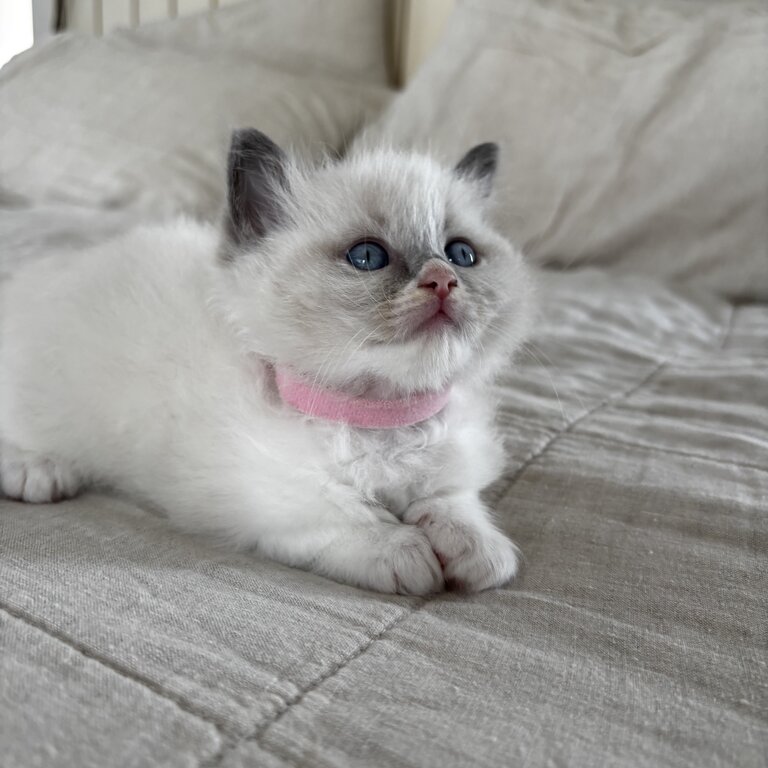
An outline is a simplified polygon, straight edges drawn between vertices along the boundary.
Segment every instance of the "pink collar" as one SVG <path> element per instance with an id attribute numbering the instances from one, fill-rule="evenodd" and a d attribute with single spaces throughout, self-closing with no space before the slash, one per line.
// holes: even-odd
<path id="1" fill-rule="evenodd" d="M 275 372 L 278 390 L 283 401 L 304 414 L 363 428 L 396 428 L 414 425 L 439 413 L 446 405 L 450 396 L 450 387 L 438 392 L 417 393 L 407 398 L 392 400 L 378 400 L 351 396 L 332 391 L 314 388 L 286 368 L 277 367 Z"/>

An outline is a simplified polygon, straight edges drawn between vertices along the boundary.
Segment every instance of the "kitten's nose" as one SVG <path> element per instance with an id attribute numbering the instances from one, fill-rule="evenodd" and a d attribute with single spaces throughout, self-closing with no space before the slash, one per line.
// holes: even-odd
<path id="1" fill-rule="evenodd" d="M 422 270 L 419 276 L 419 287 L 424 289 L 431 290 L 442 300 L 448 296 L 453 288 L 457 287 L 458 283 L 456 276 L 452 269 L 445 264 L 437 261 L 426 265 Z"/>

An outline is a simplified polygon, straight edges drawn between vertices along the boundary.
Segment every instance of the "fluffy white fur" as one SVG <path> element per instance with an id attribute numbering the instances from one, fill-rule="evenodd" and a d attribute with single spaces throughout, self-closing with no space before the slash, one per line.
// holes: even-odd
<path id="1" fill-rule="evenodd" d="M 493 427 L 492 377 L 523 339 L 530 313 L 530 279 L 519 254 L 485 223 L 484 169 L 453 172 L 422 156 L 380 150 L 305 170 L 277 154 L 283 186 L 275 185 L 269 168 L 251 167 L 257 197 L 270 187 L 273 223 L 263 219 L 235 243 L 216 228 L 188 221 L 142 229 L 76 256 L 47 258 L 19 272 L 4 289 L 0 352 L 0 481 L 7 496 L 30 502 L 49 502 L 73 495 L 89 484 L 106 485 L 163 508 L 179 527 L 211 533 L 280 561 L 345 582 L 385 592 L 426 594 L 451 584 L 474 591 L 506 583 L 517 570 L 516 548 L 492 523 L 478 493 L 499 475 L 504 457 Z M 282 404 L 275 393 L 273 363 L 290 365 L 329 387 L 388 398 L 452 383 L 452 400 L 442 413 L 413 428 L 368 430 L 309 419 Z M 466 236 L 481 255 L 477 267 L 456 269 L 459 287 L 453 290 L 458 326 L 426 332 L 413 331 L 412 318 L 426 299 L 417 278 L 425 263 L 441 256 L 447 239 Z M 387 242 L 394 263 L 378 273 L 361 273 L 344 260 L 345 249 L 364 236 Z M 243 201 L 230 190 L 233 207 Z"/>

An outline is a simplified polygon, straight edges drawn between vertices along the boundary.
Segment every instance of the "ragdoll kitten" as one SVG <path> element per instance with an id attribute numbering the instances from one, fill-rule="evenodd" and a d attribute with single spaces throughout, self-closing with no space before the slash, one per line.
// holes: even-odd
<path id="1" fill-rule="evenodd" d="M 529 316 L 530 281 L 520 254 L 486 222 L 486 206 L 498 153 L 494 144 L 476 146 L 451 170 L 425 156 L 385 150 L 357 152 L 345 160 L 304 169 L 258 130 L 235 132 L 229 158 L 229 207 L 224 230 L 188 221 L 146 228 L 72 257 L 43 260 L 19 272 L 5 288 L 0 357 L 0 481 L 8 497 L 43 503 L 72 496 L 89 484 L 106 485 L 162 507 L 181 528 L 212 533 L 282 562 L 355 585 L 385 592 L 425 595 L 447 585 L 474 591 L 503 584 L 516 573 L 516 547 L 494 526 L 478 493 L 500 474 L 503 453 L 493 429 L 492 376 L 521 342 Z"/>

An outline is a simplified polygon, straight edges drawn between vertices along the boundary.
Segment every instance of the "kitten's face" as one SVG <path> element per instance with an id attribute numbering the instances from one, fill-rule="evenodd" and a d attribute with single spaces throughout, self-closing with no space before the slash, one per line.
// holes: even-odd
<path id="1" fill-rule="evenodd" d="M 282 364 L 286 364 L 328 386 L 340 386 L 364 391 L 401 392 L 440 388 L 459 375 L 493 367 L 522 340 L 529 314 L 530 280 L 520 255 L 485 222 L 488 164 L 495 164 L 495 147 L 479 147 L 474 163 L 457 171 L 442 168 L 426 157 L 384 151 L 365 154 L 304 174 L 285 164 L 284 194 L 263 199 L 259 204 L 267 219 L 264 226 L 249 232 L 228 253 L 239 316 L 248 328 L 255 350 Z"/>

